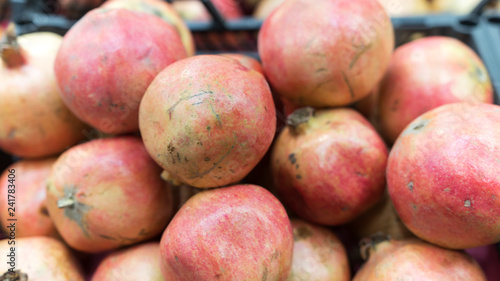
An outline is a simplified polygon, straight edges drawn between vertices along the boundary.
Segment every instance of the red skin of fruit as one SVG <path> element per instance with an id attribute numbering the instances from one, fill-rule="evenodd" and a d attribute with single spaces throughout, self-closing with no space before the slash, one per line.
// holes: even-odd
<path id="1" fill-rule="evenodd" d="M 442 106 L 424 114 L 409 124 L 393 146 L 388 160 L 387 173 L 388 190 L 397 212 L 404 223 L 415 235 L 436 245 L 454 249 L 462 249 L 492 244 L 500 241 L 500 216 L 500 178 L 497 173 L 500 169 L 500 106 L 484 104 L 456 103 Z"/>
<path id="2" fill-rule="evenodd" d="M 149 85 L 156 75 L 168 65 L 178 60 L 186 57 L 186 51 L 178 33 L 172 26 L 156 16 L 140 12 L 134 12 L 123 9 L 96 9 L 87 14 L 71 28 L 65 36 L 55 62 L 55 68 L 57 80 L 62 93 L 63 100 L 70 110 L 82 120 L 105 133 L 116 134 L 138 131 L 138 110 L 140 101 Z"/>
<path id="3" fill-rule="evenodd" d="M 162 0 L 108 0 L 100 7 L 109 9 L 114 8 L 122 8 L 134 11 L 143 12 L 159 16 L 162 19 L 174 27 L 179 34 L 186 50 L 187 56 L 193 56 L 195 53 L 195 44 L 191 32 L 183 20 L 177 13 L 171 4 Z"/>
<path id="4" fill-rule="evenodd" d="M 350 269 L 346 250 L 336 235 L 328 229 L 308 223 L 304 221 L 296 219 L 291 220 L 293 230 L 294 240 L 293 261 L 291 270 L 287 280 L 290 281 L 300 281 L 304 280 L 313 281 L 321 281 L 325 280 L 334 281 L 350 281 Z"/>
<path id="5" fill-rule="evenodd" d="M 224 53 L 220 55 L 222 55 L 226 57 L 229 57 L 238 60 L 242 65 L 246 67 L 254 70 L 264 75 L 264 73 L 261 65 L 259 61 L 251 57 L 242 54 L 236 53 Z"/>
<path id="6" fill-rule="evenodd" d="M 259 33 L 258 48 L 265 74 L 272 87 L 278 94 L 296 104 L 319 107 L 344 106 L 365 97 L 382 78 L 389 63 L 394 44 L 394 31 L 389 17 L 377 0 L 320 0 L 316 1 L 304 0 L 286 1 L 273 12 L 265 21 Z"/>
<path id="7" fill-rule="evenodd" d="M 282 4 L 285 0 L 261 0 L 257 6 L 253 14 L 254 17 L 260 19 L 264 19 L 268 17 L 272 12 Z"/>
<path id="8" fill-rule="evenodd" d="M 193 0 L 187 0 L 183 1 L 176 1 L 172 3 L 174 8 L 184 20 L 197 22 L 204 21 L 211 21 L 212 17 L 211 15 L 201 1 Z M 243 13 L 238 1 L 234 0 L 212 0 L 212 2 L 222 16 L 227 20 L 232 20 L 237 19 L 243 17 Z"/>
<path id="9" fill-rule="evenodd" d="M 158 242 L 151 242 L 138 245 L 132 247 L 116 251 L 107 256 L 100 264 L 92 277 L 91 281 L 134 281 L 138 280 L 161 281 L 174 280 L 163 278 L 160 268 L 160 250 Z"/>
<path id="10" fill-rule="evenodd" d="M 53 68 L 54 60 L 62 40 L 59 35 L 45 32 L 22 35 L 17 39 L 21 49 L 19 56 L 22 64 L 12 65 L 0 59 L 0 148 L 11 154 L 28 158 L 38 158 L 53 155 L 61 152 L 84 138 L 82 132 L 87 127 L 67 109 L 60 97 L 60 92 L 57 85 Z M 18 55 L 10 54 L 10 59 Z"/>
<path id="11" fill-rule="evenodd" d="M 436 36 L 422 38 L 403 45 L 395 50 L 387 73 L 381 85 L 377 104 L 378 108 L 381 131 L 384 137 L 392 144 L 407 125 L 416 118 L 426 112 L 441 105 L 458 102 L 478 102 L 493 103 L 493 88 L 486 69 L 483 63 L 473 50 L 459 40 L 447 37 Z"/>
<path id="12" fill-rule="evenodd" d="M 236 60 L 221 56 L 205 55 L 190 58 L 174 63 L 159 74 L 148 89 L 141 103 L 139 116 L 140 129 L 146 148 L 154 160 L 167 171 L 169 177 L 186 184 L 200 188 L 222 186 L 239 181 L 253 169 L 269 148 L 275 133 L 276 115 L 272 95 L 268 84 L 261 74 L 242 65 Z"/>
<path id="13" fill-rule="evenodd" d="M 10 247 L 16 247 L 15 269 L 27 274 L 29 281 L 66 281 L 70 280 L 75 281 L 84 281 L 85 279 L 81 266 L 75 257 L 63 243 L 53 238 L 42 236 L 32 237 L 17 238 L 14 240 L 5 239 L 0 241 L 0 252 L 4 255 L 10 254 Z M 0 272 L 7 272 L 10 266 L 7 262 L 8 258 L 4 258 L 5 262 L 0 263 Z M 8 241 L 15 241 L 15 245 L 13 244 L 9 245 Z"/>
<path id="14" fill-rule="evenodd" d="M 285 210 L 279 201 L 268 191 L 258 186 L 252 185 L 238 185 L 204 191 L 193 196 L 177 213 L 165 231 L 160 243 L 161 263 L 161 269 L 164 276 L 168 276 L 177 281 L 209 280 L 286 280 L 292 263 L 293 237 L 291 225 Z"/>
<path id="15" fill-rule="evenodd" d="M 56 229 L 48 214 L 46 206 L 46 185 L 53 163 L 57 160 L 54 158 L 40 160 L 22 160 L 15 163 L 10 166 L 5 170 L 0 178 L 0 193 L 2 197 L 0 203 L 0 218 L 2 221 L 2 230 L 6 233 L 11 232 L 5 227 L 8 225 L 7 220 L 11 218 L 17 218 L 16 227 L 16 238 L 32 236 L 50 236 L 55 238 L 59 237 Z M 15 197 L 15 205 L 20 206 L 15 208 L 15 217 L 10 217 L 8 208 L 10 208 L 8 199 L 11 199 Z M 14 181 L 9 183 L 9 170 L 14 169 Z M 9 187 L 13 183 L 15 186 L 15 194 L 8 193 Z"/>
<path id="16" fill-rule="evenodd" d="M 366 119 L 352 109 L 343 108 L 316 111 L 314 116 L 306 123 L 300 124 L 295 130 L 289 125 L 283 130 L 273 147 L 271 163 L 275 184 L 283 203 L 299 216 L 309 221 L 326 225 L 337 225 L 346 223 L 353 219 L 375 204 L 382 197 L 385 184 L 385 170 L 388 151 L 383 141 Z"/>
<path id="17" fill-rule="evenodd" d="M 385 241 L 378 243 L 369 250 L 369 256 L 368 260 L 354 276 L 353 281 L 385 280 L 389 281 L 408 280 L 447 280 L 466 281 L 470 280 L 481 281 L 487 280 L 480 267 L 474 259 L 465 253 L 442 248 L 436 246 L 417 239 L 407 239 L 399 241 L 395 240 Z"/>
<path id="18" fill-rule="evenodd" d="M 135 137 L 116 137 L 112 138 L 94 140 L 74 147 L 62 154 L 52 168 L 51 176 L 47 192 L 47 205 L 49 213 L 63 239 L 72 247 L 80 251 L 93 253 L 113 249 L 148 239 L 160 233 L 164 230 L 172 213 L 172 197 L 170 187 L 160 178 L 161 170 L 148 155 L 140 139 Z M 74 207 L 58 208 L 57 203 L 61 199 L 70 197 L 72 196 L 76 202 Z"/>

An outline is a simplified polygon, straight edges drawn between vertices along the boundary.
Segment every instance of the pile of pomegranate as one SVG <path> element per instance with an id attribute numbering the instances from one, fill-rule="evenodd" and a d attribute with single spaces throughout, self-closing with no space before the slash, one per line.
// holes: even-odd
<path id="1" fill-rule="evenodd" d="M 494 104 L 494 91 L 486 67 L 475 51 L 457 39 L 440 36 L 424 37 L 396 47 L 387 0 L 312 0 L 254 1 L 213 1 L 229 19 L 241 17 L 251 7 L 264 21 L 258 36 L 258 60 L 239 54 L 196 55 L 193 37 L 182 18 L 205 21 L 206 14 L 196 14 L 198 2 L 173 5 L 160 0 L 110 0 L 100 6 L 102 1 L 65 0 L 66 13 L 81 18 L 63 37 L 45 31 L 17 36 L 14 24 L 0 21 L 0 149 L 17 159 L 0 177 L 0 225 L 9 238 L 0 240 L 1 256 L 16 247 L 16 280 L 103 280 L 201 281 L 220 280 L 312 280 L 500 280 L 500 258 L 493 248 L 500 240 L 500 106 Z M 7 222 L 12 218 L 8 197 L 15 185 L 17 227 L 13 238 Z M 11 265 L 1 261 L 0 271 L 7 279 Z M 407 1 L 408 10 L 423 3 Z"/>

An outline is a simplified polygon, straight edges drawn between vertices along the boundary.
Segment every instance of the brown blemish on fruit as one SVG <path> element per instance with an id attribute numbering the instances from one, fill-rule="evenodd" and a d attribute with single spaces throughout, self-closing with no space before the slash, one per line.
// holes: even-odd
<path id="1" fill-rule="evenodd" d="M 40 214 L 42 214 L 44 216 L 49 216 L 48 211 L 46 207 L 47 206 L 41 206 L 39 210 Z"/>
<path id="2" fill-rule="evenodd" d="M 264 269 L 262 277 L 262 281 L 266 281 L 269 273 L 268 274 L 268 270 L 267 265 L 266 267 L 264 263 Z"/>
<path id="3" fill-rule="evenodd" d="M 355 172 L 355 176 L 356 175 L 360 177 L 366 177 L 366 174 L 359 172 Z"/>
<path id="4" fill-rule="evenodd" d="M 326 72 L 328 70 L 325 68 L 320 68 L 316 70 L 315 73 L 317 74 L 322 72 Z"/>
<path id="5" fill-rule="evenodd" d="M 288 158 L 292 165 L 296 163 L 297 160 L 294 153 L 291 153 Z"/>
<path id="6" fill-rule="evenodd" d="M 412 208 L 415 210 L 417 210 L 418 209 L 416 205 L 413 203 L 411 203 Z"/>
<path id="7" fill-rule="evenodd" d="M 399 101 L 397 98 L 392 104 L 391 108 L 389 109 L 393 112 L 394 112 L 398 110 L 399 102 Z"/>
<path id="8" fill-rule="evenodd" d="M 407 185 L 408 189 L 411 191 L 413 191 L 414 185 L 413 181 L 410 181 Z"/>
<path id="9" fill-rule="evenodd" d="M 168 109 L 167 109 L 166 113 L 169 115 L 169 119 L 171 119 L 172 114 L 176 106 L 183 101 L 186 101 L 196 97 L 203 96 L 209 94 L 214 94 L 210 91 L 204 91 L 201 93 L 186 97 L 183 97 L 181 98 Z"/>
<path id="10" fill-rule="evenodd" d="M 297 173 L 296 178 L 297 179 L 299 180 L 302 179 L 301 175 L 298 175 Z"/>
<path id="11" fill-rule="evenodd" d="M 471 201 L 469 200 L 465 200 L 464 203 L 464 207 L 468 207 L 467 208 L 471 207 Z"/>
<path id="12" fill-rule="evenodd" d="M 209 162 L 210 160 L 210 158 L 209 157 L 205 157 L 204 160 L 205 162 Z"/>
<path id="13" fill-rule="evenodd" d="M 355 98 L 355 94 L 353 89 L 349 81 L 348 80 L 348 79 L 344 72 L 341 72 L 343 79 L 347 86 L 349 90 L 350 96 L 351 94 L 351 99 L 354 99 Z"/>
<path id="14" fill-rule="evenodd" d="M 116 239 L 112 237 L 102 234 L 99 234 L 99 237 L 109 240 L 116 241 Z"/>
<path id="15" fill-rule="evenodd" d="M 211 110 L 215 117 L 217 121 L 218 126 L 222 128 L 222 125 L 219 114 L 215 111 L 213 106 L 211 102 L 209 102 L 209 105 Z"/>
<path id="16" fill-rule="evenodd" d="M 214 162 L 213 166 L 205 171 L 201 172 L 197 172 L 189 179 L 200 178 L 201 178 L 209 173 L 213 170 L 233 151 L 235 147 L 238 142 L 237 139 L 237 135 L 233 132 L 234 141 L 232 145 L 228 151 L 216 162 Z"/>
<path id="17" fill-rule="evenodd" d="M 357 52 L 351 61 L 349 65 L 349 69 L 352 69 L 353 67 L 362 55 L 367 52 L 371 47 L 372 49 L 373 44 L 371 41 L 369 44 L 365 45 L 357 46 L 353 45 L 353 47 L 360 50 L 361 51 Z"/>
<path id="18" fill-rule="evenodd" d="M 301 226 L 293 230 L 294 239 L 295 241 L 307 239 L 313 235 L 313 233 L 308 227 L 304 226 Z"/>

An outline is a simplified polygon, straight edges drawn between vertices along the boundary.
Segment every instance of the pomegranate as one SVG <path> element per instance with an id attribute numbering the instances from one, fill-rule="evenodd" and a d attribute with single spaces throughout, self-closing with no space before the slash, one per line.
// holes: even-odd
<path id="1" fill-rule="evenodd" d="M 187 56 L 178 32 L 169 24 L 157 17 L 149 14 L 121 9 L 101 9 L 92 10 L 72 27 L 65 36 L 56 58 L 55 67 L 56 75 L 59 86 L 62 91 L 62 97 L 67 106 L 81 119 L 104 133 L 117 134 L 131 132 L 138 130 L 138 110 L 141 99 L 150 83 L 159 72 L 168 65 L 177 60 Z"/>
<path id="2" fill-rule="evenodd" d="M 299 216 L 309 221 L 326 225 L 340 225 L 350 221 L 375 204 L 382 197 L 385 185 L 385 170 L 388 151 L 384 143 L 367 120 L 354 110 L 345 108 L 314 111 L 310 106 L 298 110 L 288 117 L 288 126 L 282 131 L 273 147 L 271 165 L 275 183 L 278 193 L 286 206 Z"/>
<path id="3" fill-rule="evenodd" d="M 174 8 L 184 20 L 197 22 L 202 21 L 211 21 L 212 17 L 205 6 L 201 1 L 193 0 L 186 0 L 182 1 L 176 1 L 172 3 Z M 240 18 L 244 15 L 239 5 L 238 1 L 234 0 L 212 0 L 213 5 L 217 8 L 219 13 L 227 20 L 232 20 Z"/>
<path id="4" fill-rule="evenodd" d="M 65 106 L 61 99 L 57 86 L 53 69 L 54 61 L 62 39 L 59 35 L 46 32 L 39 32 L 15 37 L 14 25 L 10 25 L 0 43 L 0 148 L 11 154 L 23 157 L 34 158 L 48 156 L 56 154 L 75 144 L 84 138 L 82 131 L 87 127 L 75 117 Z"/>
<path id="5" fill-rule="evenodd" d="M 75 257 L 63 243 L 53 238 L 42 236 L 37 237 L 31 237 L 17 238 L 13 240 L 8 239 L 0 240 L 0 251 L 4 257 L 5 262 L 0 263 L 0 272 L 4 272 L 4 278 L 8 270 L 14 267 L 18 274 L 19 279 L 2 279 L 6 280 L 53 281 L 85 281 L 84 276 L 80 265 Z M 15 247 L 15 252 L 11 250 Z"/>
<path id="6" fill-rule="evenodd" d="M 378 0 L 391 16 L 404 16 L 421 15 L 429 13 L 431 11 L 431 7 L 430 2 L 433 0 L 403 0 L 405 1 L 397 0 Z"/>
<path id="7" fill-rule="evenodd" d="M 397 212 L 407 227 L 417 236 L 439 246 L 455 249 L 462 249 L 491 244 L 500 241 L 500 183 L 498 172 L 500 168 L 500 106 L 481 103 L 455 103 L 441 106 L 422 115 L 409 124 L 393 146 L 388 160 L 387 173 L 388 190 Z"/>
<path id="8" fill-rule="evenodd" d="M 393 55 L 388 71 L 381 85 L 377 103 L 379 115 L 379 121 L 381 132 L 388 142 L 392 144 L 407 125 L 420 115 L 443 104 L 466 101 L 493 103 L 493 92 L 492 85 L 485 67 L 481 60 L 472 49 L 457 39 L 439 36 L 433 36 L 416 40 L 397 48 Z"/>
<path id="9" fill-rule="evenodd" d="M 430 3 L 430 7 L 433 12 L 443 13 L 464 14 L 468 14 L 478 5 L 481 0 L 463 0 L 459 1 L 447 0 L 428 0 Z M 495 2 L 494 0 L 489 2 Z"/>
<path id="10" fill-rule="evenodd" d="M 347 254 L 345 248 L 335 234 L 323 227 L 313 225 L 304 221 L 293 219 L 291 221 L 293 230 L 294 240 L 293 261 L 291 270 L 287 281 L 300 281 L 304 280 L 313 281 L 321 281 L 325 280 L 334 281 L 350 281 L 350 272 Z"/>
<path id="11" fill-rule="evenodd" d="M 343 106 L 359 100 L 368 95 L 381 79 L 388 66 L 394 45 L 394 32 L 389 16 L 377 0 L 297 0 L 286 1 L 275 10 L 265 21 L 260 31 L 258 39 L 258 49 L 266 76 L 274 90 L 283 97 L 299 105 L 306 105 L 318 107 Z"/>
<path id="12" fill-rule="evenodd" d="M 170 188 L 160 177 L 161 170 L 149 156 L 140 139 L 135 137 L 117 137 L 95 140 L 73 147 L 61 155 L 52 168 L 51 176 L 47 191 L 47 204 L 49 213 L 62 237 L 71 247 L 84 252 L 97 252 L 113 249 L 145 240 L 155 236 L 165 229 L 172 213 L 172 197 Z"/>
<path id="13" fill-rule="evenodd" d="M 262 67 L 259 61 L 252 57 L 237 53 L 224 53 L 220 55 L 222 55 L 226 57 L 229 57 L 238 60 L 242 65 L 246 67 L 254 70 L 264 75 L 262 68 Z"/>
<path id="14" fill-rule="evenodd" d="M 113 252 L 102 260 L 91 279 L 93 281 L 134 281 L 138 280 L 161 281 L 174 280 L 163 278 L 160 269 L 160 259 L 159 242 L 149 242 Z"/>
<path id="15" fill-rule="evenodd" d="M 264 19 L 268 17 L 272 12 L 282 4 L 285 0 L 263 0 L 261 1 L 260 1 L 255 10 L 253 14 L 254 17 L 260 19 Z"/>
<path id="16" fill-rule="evenodd" d="M 385 280 L 389 281 L 406 280 L 446 280 L 467 281 L 471 280 L 480 281 L 487 281 L 485 275 L 476 261 L 464 252 L 445 249 L 427 243 L 417 239 L 395 240 L 386 240 L 378 238 L 373 240 L 365 240 L 362 249 L 362 254 L 370 256 L 367 261 L 355 275 L 353 281 L 376 280 Z"/>
<path id="17" fill-rule="evenodd" d="M 172 5 L 165 1 L 159 0 L 108 0 L 100 7 L 108 9 L 117 9 L 122 8 L 134 11 L 143 12 L 159 16 L 162 19 L 174 27 L 180 36 L 183 44 L 186 50 L 187 56 L 193 56 L 195 53 L 195 44 L 191 32 L 180 16 L 176 12 Z"/>
<path id="18" fill-rule="evenodd" d="M 12 218 L 16 218 L 16 238 L 32 236 L 50 236 L 58 238 L 57 230 L 49 216 L 46 205 L 46 181 L 48 180 L 51 168 L 56 159 L 54 157 L 42 160 L 21 160 L 11 165 L 5 170 L 0 178 L 0 192 L 1 196 L 0 205 L 0 219 L 5 222 Z M 11 232 L 5 227 L 9 224 L 3 224 L 3 230 L 7 233 Z M 9 193 L 9 190 L 15 190 L 15 193 Z M 10 216 L 11 212 L 15 214 L 15 217 Z"/>
<path id="19" fill-rule="evenodd" d="M 62 14 L 66 16 L 71 19 L 78 19 L 85 15 L 89 11 L 97 7 L 102 4 L 106 0 L 57 0 L 60 6 Z"/>
<path id="20" fill-rule="evenodd" d="M 400 240 L 402 239 L 415 237 L 407 228 L 398 216 L 390 199 L 389 195 L 385 193 L 382 199 L 375 205 L 360 216 L 349 223 L 348 228 L 351 234 L 359 240 L 379 233 L 383 233 L 394 239 Z"/>
<path id="21" fill-rule="evenodd" d="M 141 103 L 139 115 L 140 130 L 146 147 L 152 158 L 165 170 L 166 178 L 200 188 L 204 188 L 222 186 L 239 181 L 253 169 L 269 148 L 275 132 L 276 117 L 272 94 L 266 80 L 261 74 L 242 65 L 236 60 L 217 55 L 204 55 L 193 57 L 174 63 L 161 72 L 150 85 Z"/>
<path id="22" fill-rule="evenodd" d="M 203 191 L 194 196 L 180 209 L 166 229 L 160 242 L 161 268 L 164 277 L 169 280 L 183 281 L 202 280 L 206 281 L 217 280 L 286 280 L 292 264 L 293 238 L 291 225 L 284 208 L 276 198 L 266 190 L 258 186 L 252 185 L 239 185 Z"/>

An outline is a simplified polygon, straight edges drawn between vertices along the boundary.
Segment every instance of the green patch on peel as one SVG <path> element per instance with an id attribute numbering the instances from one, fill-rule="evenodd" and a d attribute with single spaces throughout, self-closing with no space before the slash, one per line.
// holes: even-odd
<path id="1" fill-rule="evenodd" d="M 92 207 L 88 205 L 82 203 L 76 200 L 75 195 L 77 190 L 74 185 L 66 186 L 65 184 L 64 189 L 64 197 L 59 199 L 58 203 L 62 201 L 73 200 L 72 204 L 63 207 L 59 207 L 64 209 L 64 216 L 73 221 L 81 228 L 86 237 L 90 237 L 88 230 L 88 226 L 86 222 L 85 215 Z"/>

